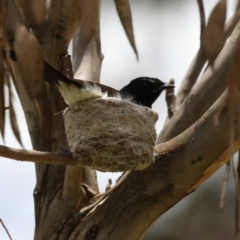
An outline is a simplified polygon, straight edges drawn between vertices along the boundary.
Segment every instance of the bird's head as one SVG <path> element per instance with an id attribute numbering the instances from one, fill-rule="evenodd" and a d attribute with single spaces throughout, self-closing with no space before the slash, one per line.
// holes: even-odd
<path id="1" fill-rule="evenodd" d="M 162 81 L 156 78 L 144 77 L 140 77 L 133 80 L 126 86 L 119 91 L 123 95 L 127 95 L 131 96 L 136 103 L 151 108 L 152 105 L 160 95 L 162 91 L 168 88 L 174 88 L 174 85 L 162 82 Z"/>

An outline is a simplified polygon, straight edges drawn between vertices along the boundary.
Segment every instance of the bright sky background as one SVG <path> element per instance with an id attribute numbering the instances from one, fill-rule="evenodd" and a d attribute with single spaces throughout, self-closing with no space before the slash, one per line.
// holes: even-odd
<path id="1" fill-rule="evenodd" d="M 188 0 L 164 1 L 144 0 L 131 1 L 136 41 L 140 59 L 138 63 L 134 54 L 126 37 L 117 15 L 113 1 L 106 0 L 102 2 L 101 26 L 102 46 L 102 51 L 105 57 L 103 62 L 101 78 L 101 82 L 105 84 L 119 89 L 133 79 L 140 76 L 151 76 L 159 78 L 164 81 L 168 81 L 173 77 L 176 81 L 176 90 L 177 90 L 184 75 L 199 46 L 199 16 L 196 1 Z M 14 240 L 28 240 L 33 239 L 34 223 L 33 191 L 35 184 L 35 177 L 34 164 L 15 161 L 1 158 L 0 177 L 0 217 L 4 222 L 11 234 Z M 16 106 L 18 114 L 22 140 L 26 149 L 31 149 L 30 141 L 23 114 L 19 106 L 19 102 L 16 97 Z M 159 115 L 159 120 L 157 124 L 157 131 L 159 132 L 166 117 L 166 110 L 165 97 L 163 94 L 152 107 Z M 119 174 L 100 173 L 98 176 L 101 192 L 105 189 L 108 178 L 112 178 L 114 183 Z M 7 120 L 6 135 L 5 145 L 20 148 L 20 146 L 14 138 Z M 204 0 L 207 16 L 217 0 Z M 0 225 L 0 240 L 6 240 L 9 239 Z M 235 4 L 235 0 L 230 0 L 228 11 L 233 11 Z"/>

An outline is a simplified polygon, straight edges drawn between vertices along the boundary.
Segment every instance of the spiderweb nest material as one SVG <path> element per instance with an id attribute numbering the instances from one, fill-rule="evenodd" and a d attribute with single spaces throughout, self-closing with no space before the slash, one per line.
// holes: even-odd
<path id="1" fill-rule="evenodd" d="M 141 170 L 153 163 L 154 159 L 153 153 L 156 136 L 155 127 L 155 123 L 158 119 L 158 115 L 150 109 L 132 103 L 128 101 L 115 98 L 96 98 L 94 99 L 86 100 L 70 106 L 65 110 L 63 115 L 65 124 L 65 129 L 69 146 L 74 158 L 78 160 L 79 165 L 84 165 L 100 171 L 108 171 L 112 172 L 134 170 Z"/>

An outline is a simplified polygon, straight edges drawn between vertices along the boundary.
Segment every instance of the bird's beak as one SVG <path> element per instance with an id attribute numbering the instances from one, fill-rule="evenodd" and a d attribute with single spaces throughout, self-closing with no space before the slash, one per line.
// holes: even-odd
<path id="1" fill-rule="evenodd" d="M 172 85 L 174 84 L 164 83 L 163 87 L 162 85 L 161 88 L 162 90 L 170 88 L 174 88 L 176 86 Z"/>

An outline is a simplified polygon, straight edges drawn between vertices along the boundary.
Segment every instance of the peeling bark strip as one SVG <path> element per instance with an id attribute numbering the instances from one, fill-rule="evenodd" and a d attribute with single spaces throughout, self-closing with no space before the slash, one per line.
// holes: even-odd
<path id="1" fill-rule="evenodd" d="M 133 26 L 132 21 L 132 16 L 130 4 L 129 0 L 115 0 L 115 3 L 118 14 L 125 31 L 131 45 L 138 60 L 138 54 L 135 41 L 134 34 Z"/>
<path id="2" fill-rule="evenodd" d="M 210 16 L 206 27 L 203 31 L 201 35 L 201 46 L 206 57 L 209 61 L 210 64 L 212 65 L 217 56 L 222 49 L 224 45 L 226 40 L 224 32 L 225 21 L 226 17 L 226 13 L 227 9 L 226 0 L 220 0 L 213 10 Z"/>

